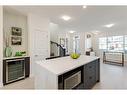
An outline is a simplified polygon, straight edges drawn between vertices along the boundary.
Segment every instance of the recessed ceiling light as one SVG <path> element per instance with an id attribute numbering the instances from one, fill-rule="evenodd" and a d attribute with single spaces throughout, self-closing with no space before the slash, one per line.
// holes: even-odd
<path id="1" fill-rule="evenodd" d="M 70 30 L 72 31 L 69 31 L 69 33 L 73 33 L 77 31 Z"/>
<path id="2" fill-rule="evenodd" d="M 88 7 L 84 5 L 83 7 L 84 9 Z"/>
<path id="3" fill-rule="evenodd" d="M 110 24 L 104 25 L 104 27 L 110 28 L 114 26 L 116 24 L 112 23 Z"/>
<path id="4" fill-rule="evenodd" d="M 61 18 L 66 21 L 70 20 L 72 18 L 69 16 L 65 15 L 64 14 Z"/>

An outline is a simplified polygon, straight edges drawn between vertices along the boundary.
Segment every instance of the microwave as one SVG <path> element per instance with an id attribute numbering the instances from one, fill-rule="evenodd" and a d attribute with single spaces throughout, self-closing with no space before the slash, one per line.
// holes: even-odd
<path id="1" fill-rule="evenodd" d="M 64 89 L 72 89 L 81 83 L 81 71 L 79 71 L 75 73 L 64 79 Z"/>

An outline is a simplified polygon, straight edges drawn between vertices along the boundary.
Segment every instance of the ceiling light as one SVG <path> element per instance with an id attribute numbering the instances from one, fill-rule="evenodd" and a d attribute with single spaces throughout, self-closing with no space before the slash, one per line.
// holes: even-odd
<path id="1" fill-rule="evenodd" d="M 71 19 L 71 17 L 66 15 L 65 15 L 61 17 L 63 20 L 67 21 Z"/>
<path id="2" fill-rule="evenodd" d="M 88 7 L 84 5 L 83 7 L 84 9 Z"/>
<path id="3" fill-rule="evenodd" d="M 110 28 L 114 26 L 116 24 L 111 23 L 111 24 L 104 25 L 104 27 Z"/>
<path id="4" fill-rule="evenodd" d="M 69 33 L 73 33 L 77 31 L 71 31 L 73 30 L 69 31 Z"/>

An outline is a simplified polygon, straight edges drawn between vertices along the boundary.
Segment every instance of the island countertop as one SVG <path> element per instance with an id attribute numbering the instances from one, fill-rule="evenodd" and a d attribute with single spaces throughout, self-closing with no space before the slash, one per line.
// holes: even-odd
<path id="1" fill-rule="evenodd" d="M 37 61 L 36 63 L 41 66 L 41 67 L 46 69 L 57 76 L 58 76 L 71 70 L 86 64 L 93 61 L 97 59 L 99 59 L 99 57 L 94 56 L 90 56 L 82 55 L 77 59 L 72 59 L 70 56 L 58 58 L 47 60 Z"/>

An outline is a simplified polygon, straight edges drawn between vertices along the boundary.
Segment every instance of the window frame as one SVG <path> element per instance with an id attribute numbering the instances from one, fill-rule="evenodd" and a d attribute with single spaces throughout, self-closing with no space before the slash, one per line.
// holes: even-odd
<path id="1" fill-rule="evenodd" d="M 100 38 L 98 38 L 98 48 L 99 50 L 107 50 L 107 51 L 127 51 L 127 35 L 119 35 L 119 36 L 107 36 L 107 37 L 100 37 Z M 110 45 L 109 44 L 113 45 L 114 44 L 115 46 L 114 47 L 117 45 L 117 43 L 119 44 L 120 43 L 121 44 L 121 48 L 120 48 L 120 46 L 117 47 L 116 49 L 111 50 L 109 48 Z M 107 38 L 105 39 L 106 40 L 104 44 L 102 44 L 102 42 L 100 43 L 100 39 Z M 105 48 L 100 48 L 100 47 L 103 47 L 101 45 L 106 45 L 106 49 Z M 109 39 L 111 39 L 111 43 Z M 122 37 L 120 38 L 120 37 Z M 115 40 L 115 39 L 117 39 Z M 118 37 L 118 38 L 117 37 Z M 121 39 L 121 40 L 120 39 Z M 122 49 L 121 48 L 122 48 Z M 118 49 L 118 50 L 117 50 Z"/>
<path id="2" fill-rule="evenodd" d="M 125 35 L 124 40 L 124 50 L 127 51 L 127 35 Z"/>

